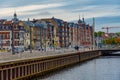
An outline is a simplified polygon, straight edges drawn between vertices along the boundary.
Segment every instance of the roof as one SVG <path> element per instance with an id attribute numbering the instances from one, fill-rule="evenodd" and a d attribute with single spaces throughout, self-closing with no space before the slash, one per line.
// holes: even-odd
<path id="1" fill-rule="evenodd" d="M 34 24 L 34 23 L 30 21 L 24 21 L 24 24 L 30 26 L 32 26 L 33 28 Z"/>
<path id="2" fill-rule="evenodd" d="M 82 23 L 84 22 L 80 19 L 79 18 L 78 23 Z"/>
<path id="3" fill-rule="evenodd" d="M 43 29 L 44 25 L 41 23 L 36 22 L 35 24 L 34 22 L 34 27 L 42 27 Z"/>
<path id="4" fill-rule="evenodd" d="M 68 25 L 68 27 L 73 27 L 74 23 L 73 22 L 69 22 Z"/>
<path id="5" fill-rule="evenodd" d="M 52 19 L 57 22 L 58 26 L 63 26 L 64 22 L 63 20 L 59 19 L 53 17 Z"/>
<path id="6" fill-rule="evenodd" d="M 73 25 L 73 27 L 78 28 L 79 27 L 77 23 Z"/>

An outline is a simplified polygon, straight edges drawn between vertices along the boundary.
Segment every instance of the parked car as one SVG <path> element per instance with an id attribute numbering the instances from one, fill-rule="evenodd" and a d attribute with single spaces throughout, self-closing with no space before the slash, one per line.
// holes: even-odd
<path id="1" fill-rule="evenodd" d="M 14 52 L 17 53 L 24 52 L 24 49 L 22 48 L 14 48 Z"/>
<path id="2" fill-rule="evenodd" d="M 79 51 L 77 50 L 79 50 L 79 46 L 75 46 L 75 48 L 74 46 L 75 50 Z"/>
<path id="3" fill-rule="evenodd" d="M 40 48 L 35 49 L 39 51 L 44 51 L 44 49 L 39 47 Z"/>
<path id="4" fill-rule="evenodd" d="M 17 53 L 19 53 L 18 48 L 14 48 L 14 52 Z"/>

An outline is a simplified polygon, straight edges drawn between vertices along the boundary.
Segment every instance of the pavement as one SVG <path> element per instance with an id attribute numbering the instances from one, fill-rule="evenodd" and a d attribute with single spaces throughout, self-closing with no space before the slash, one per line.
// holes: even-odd
<path id="1" fill-rule="evenodd" d="M 45 51 L 32 50 L 32 53 L 29 52 L 31 51 L 27 51 L 19 53 L 13 54 L 9 52 L 10 53 L 3 52 L 5 53 L 0 52 L 0 63 L 13 61 L 26 59 L 37 58 L 49 56 L 58 55 L 72 53 L 79 52 L 73 49 L 59 49 L 57 50 L 50 50 L 45 52 Z M 80 52 L 87 51 L 87 49 L 83 50 L 84 49 L 80 50 L 78 51 Z"/>

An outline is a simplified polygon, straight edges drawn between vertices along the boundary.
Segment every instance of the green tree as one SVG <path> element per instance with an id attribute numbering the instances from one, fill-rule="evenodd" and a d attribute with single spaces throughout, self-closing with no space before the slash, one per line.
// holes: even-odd
<path id="1" fill-rule="evenodd" d="M 103 34 L 105 34 L 105 32 L 99 31 L 97 32 L 95 32 L 94 35 L 95 37 L 99 37 L 97 36 L 102 37 Z"/>

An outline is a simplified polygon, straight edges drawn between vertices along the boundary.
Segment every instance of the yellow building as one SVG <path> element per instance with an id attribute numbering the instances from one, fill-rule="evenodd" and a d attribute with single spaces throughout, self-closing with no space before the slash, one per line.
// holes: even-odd
<path id="1" fill-rule="evenodd" d="M 50 47 L 51 44 L 53 47 L 59 47 L 59 38 L 57 34 L 58 24 L 56 23 L 57 22 L 50 18 L 47 19 L 36 20 L 38 21 L 36 22 L 42 22 L 40 23 L 45 22 L 44 25 L 46 23 L 47 24 L 46 35 L 46 41 L 45 44 L 46 42 L 46 47 Z"/>
<path id="2" fill-rule="evenodd" d="M 20 26 L 24 26 L 25 31 L 24 36 L 24 45 L 25 49 L 29 49 L 30 47 L 30 26 L 31 28 L 32 39 L 31 44 L 32 42 L 32 48 L 34 48 L 34 44 L 33 35 L 34 27 L 30 25 L 33 23 L 31 21 L 31 24 L 29 24 L 29 21 L 20 21 L 19 24 Z"/>

